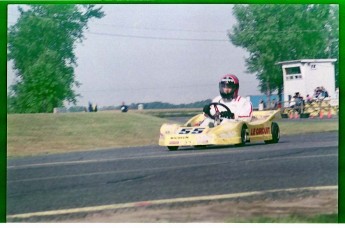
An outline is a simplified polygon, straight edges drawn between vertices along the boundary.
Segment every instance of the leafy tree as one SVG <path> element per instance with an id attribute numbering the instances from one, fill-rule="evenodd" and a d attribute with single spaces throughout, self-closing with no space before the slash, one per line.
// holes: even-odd
<path id="1" fill-rule="evenodd" d="M 20 16 L 16 24 L 9 28 L 8 37 L 8 60 L 13 60 L 14 69 L 16 73 L 17 82 L 10 88 L 11 90 L 9 97 L 11 111 L 23 113 L 52 112 L 53 108 L 62 106 L 64 101 L 76 103 L 77 94 L 73 90 L 74 85 L 78 87 L 81 84 L 75 80 L 74 67 L 77 67 L 76 57 L 74 53 L 75 43 L 80 42 L 84 39 L 84 30 L 88 28 L 87 25 L 88 21 L 93 18 L 101 18 L 105 15 L 101 10 L 93 5 L 48 4 L 46 5 L 30 5 L 26 11 L 19 6 Z"/>
<path id="2" fill-rule="evenodd" d="M 326 28 L 329 33 L 327 41 L 328 45 L 327 49 L 326 50 L 328 53 L 328 58 L 337 58 L 335 59 L 339 60 L 339 8 L 338 5 L 331 5 L 331 9 L 330 16 L 329 24 L 326 25 Z M 336 87 L 339 87 L 339 61 L 335 62 L 335 71 Z"/>
<path id="3" fill-rule="evenodd" d="M 249 5 L 234 5 L 234 15 L 238 22 L 229 33 L 230 41 L 236 46 L 243 47 L 249 52 L 249 56 L 246 60 L 247 70 L 251 73 L 255 73 L 257 78 L 260 82 L 260 90 L 268 96 L 268 103 L 272 93 L 277 90 L 281 102 L 281 95 L 283 91 L 283 81 L 281 68 L 275 64 L 280 61 L 293 60 L 307 58 L 337 58 L 339 32 L 337 23 L 338 17 L 338 12 L 335 6 L 324 4 L 311 4 L 313 5 L 301 4 L 296 5 L 290 4 L 270 4 L 260 5 L 253 4 Z"/>

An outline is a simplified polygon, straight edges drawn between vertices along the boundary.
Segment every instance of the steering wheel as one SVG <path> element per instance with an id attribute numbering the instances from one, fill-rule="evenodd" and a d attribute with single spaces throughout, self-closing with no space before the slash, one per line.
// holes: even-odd
<path id="1" fill-rule="evenodd" d="M 225 112 L 227 116 L 231 116 L 232 113 L 229 108 L 225 105 L 221 103 L 219 103 L 213 102 L 208 105 L 209 109 L 210 109 L 212 105 L 213 105 L 216 112 L 214 115 L 212 115 L 208 113 L 209 117 L 214 120 L 216 119 L 220 119 L 221 115 L 221 113 L 218 108 L 218 106 L 221 106 L 225 108 L 227 110 L 223 112 Z"/>

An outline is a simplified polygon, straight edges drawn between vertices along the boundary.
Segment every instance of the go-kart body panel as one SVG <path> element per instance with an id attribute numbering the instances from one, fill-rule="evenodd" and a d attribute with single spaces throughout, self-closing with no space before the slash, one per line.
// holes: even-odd
<path id="1" fill-rule="evenodd" d="M 214 145 L 222 145 L 241 144 L 241 130 L 243 125 L 247 125 L 249 139 L 251 142 L 256 141 L 261 141 L 272 140 L 272 132 L 271 130 L 272 120 L 280 117 L 280 113 L 278 109 L 273 111 L 263 111 L 253 112 L 253 118 L 251 122 L 246 122 L 239 120 L 229 120 L 215 127 L 199 127 L 200 124 L 205 118 L 203 114 L 196 115 L 189 120 L 184 125 L 172 124 L 163 124 L 160 129 L 159 146 L 191 146 Z"/>

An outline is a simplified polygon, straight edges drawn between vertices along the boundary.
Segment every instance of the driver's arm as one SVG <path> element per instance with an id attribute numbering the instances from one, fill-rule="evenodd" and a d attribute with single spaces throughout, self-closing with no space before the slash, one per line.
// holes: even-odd
<path id="1" fill-rule="evenodd" d="M 210 116 L 210 105 L 205 105 L 203 109 L 204 114 L 208 116 Z"/>

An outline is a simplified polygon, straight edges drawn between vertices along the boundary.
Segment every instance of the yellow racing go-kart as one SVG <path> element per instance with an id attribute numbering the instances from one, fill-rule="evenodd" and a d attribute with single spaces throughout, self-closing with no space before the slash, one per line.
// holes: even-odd
<path id="1" fill-rule="evenodd" d="M 228 107 L 220 103 L 210 103 L 209 106 L 213 106 L 215 111 L 213 115 L 208 116 L 214 120 L 214 123 L 206 127 L 201 127 L 200 123 L 204 121 L 205 117 L 203 113 L 195 116 L 190 119 L 183 125 L 175 124 L 163 124 L 160 129 L 159 146 L 165 146 L 170 150 L 176 150 L 180 147 L 188 146 L 201 147 L 205 147 L 209 145 L 233 145 L 242 146 L 249 142 L 263 141 L 266 143 L 277 143 L 280 138 L 280 132 L 278 124 L 272 120 L 281 118 L 280 110 L 254 111 L 252 119 L 249 123 L 241 120 L 235 120 L 231 119 L 222 123 L 224 117 L 221 117 L 218 106 L 222 106 L 222 109 L 229 113 L 231 113 Z"/>

